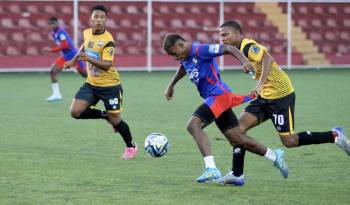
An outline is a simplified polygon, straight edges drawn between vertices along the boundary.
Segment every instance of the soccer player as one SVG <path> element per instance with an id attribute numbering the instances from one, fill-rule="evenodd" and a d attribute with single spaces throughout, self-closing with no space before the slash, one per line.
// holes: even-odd
<path id="1" fill-rule="evenodd" d="M 57 78 L 57 74 L 62 71 L 63 67 L 64 67 L 64 63 L 72 59 L 77 53 L 77 49 L 75 48 L 71 39 L 67 33 L 63 28 L 59 26 L 58 19 L 55 17 L 51 17 L 49 20 L 49 24 L 52 30 L 51 35 L 57 46 L 45 51 L 53 53 L 57 52 L 61 52 L 61 56 L 57 58 L 51 67 L 50 74 L 51 77 L 52 95 L 45 99 L 48 102 L 58 101 L 62 99 L 62 96 L 60 92 L 59 85 Z M 76 68 L 79 73 L 84 77 L 86 77 L 85 63 L 81 61 L 77 61 Z"/>
<path id="2" fill-rule="evenodd" d="M 243 55 L 233 46 L 214 44 L 203 44 L 186 42 L 184 38 L 177 34 L 168 34 L 164 41 L 164 49 L 168 55 L 173 56 L 181 65 L 165 90 L 165 96 L 169 101 L 173 96 L 176 83 L 187 74 L 189 78 L 196 86 L 200 95 L 204 100 L 203 104 L 199 106 L 190 119 L 187 125 L 187 130 L 193 137 L 204 159 L 206 169 L 202 175 L 195 180 L 200 183 L 213 181 L 221 177 L 221 173 L 216 167 L 208 136 L 202 129 L 214 121 L 220 130 L 232 145 L 237 144 L 244 147 L 254 153 L 265 157 L 269 160 L 273 161 L 273 165 L 277 167 L 285 179 L 288 175 L 288 169 L 283 157 L 283 150 L 277 150 L 273 151 L 258 143 L 243 133 L 240 128 L 236 117 L 231 108 L 254 98 L 254 94 L 243 96 L 238 96 L 232 93 L 230 89 L 221 79 L 217 63 L 215 57 L 227 54 L 234 56 L 242 62 L 245 70 L 249 70 L 251 65 Z"/>
<path id="3" fill-rule="evenodd" d="M 122 120 L 121 116 L 123 100 L 123 91 L 118 72 L 115 70 L 113 61 L 115 50 L 115 43 L 113 37 L 105 28 L 107 17 L 107 9 L 102 5 L 96 5 L 91 10 L 91 19 L 92 27 L 83 31 L 84 43 L 84 52 L 80 52 L 78 57 L 66 63 L 64 67 L 70 67 L 74 65 L 77 60 L 84 60 L 87 64 L 88 76 L 86 82 L 76 94 L 71 106 L 71 116 L 76 119 L 105 119 L 113 126 L 114 130 L 120 134 L 125 142 L 126 146 L 122 159 L 127 160 L 134 158 L 138 150 L 137 144 L 132 140 L 132 136 L 128 124 Z M 90 107 L 96 104 L 99 100 L 103 100 L 106 112 Z"/>
<path id="4" fill-rule="evenodd" d="M 265 47 L 252 39 L 245 38 L 239 24 L 234 21 L 229 21 L 222 24 L 220 28 L 220 34 L 222 43 L 234 46 L 251 62 L 255 70 L 255 80 L 258 81 L 254 90 L 257 94 L 257 98 L 246 107 L 239 119 L 239 124 L 243 134 L 252 128 L 270 119 L 274 125 L 284 146 L 288 148 L 297 147 L 305 145 L 328 143 L 334 143 L 344 150 L 350 156 L 350 142 L 346 137 L 342 129 L 338 127 L 325 132 L 316 132 L 306 131 L 295 133 L 294 128 L 294 116 L 295 94 L 294 89 L 290 80 L 286 73 L 278 66 L 274 59 L 269 53 Z M 232 171 L 217 181 L 223 185 L 244 185 L 243 167 L 244 163 L 245 148 L 236 144 L 233 148 L 233 162 Z"/>

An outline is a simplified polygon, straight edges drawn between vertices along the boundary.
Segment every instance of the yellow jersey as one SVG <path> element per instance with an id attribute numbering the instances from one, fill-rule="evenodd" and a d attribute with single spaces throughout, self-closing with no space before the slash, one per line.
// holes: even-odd
<path id="1" fill-rule="evenodd" d="M 113 61 L 115 49 L 115 43 L 113 38 L 111 34 L 106 30 L 103 34 L 95 35 L 92 32 L 92 28 L 88 29 L 84 30 L 83 34 L 84 42 L 84 52 L 90 57 L 95 58 L 100 60 Z M 120 80 L 119 73 L 115 70 L 114 64 L 106 71 L 99 68 L 95 66 L 88 62 L 87 63 L 87 70 L 88 76 L 86 82 L 92 85 L 101 87 L 105 87 L 114 86 L 120 84 Z"/>
<path id="2" fill-rule="evenodd" d="M 268 75 L 267 79 L 263 86 L 261 93 L 261 97 L 265 99 L 276 99 L 281 98 L 290 94 L 295 91 L 294 90 L 293 86 L 289 78 L 285 72 L 281 69 L 274 60 L 272 64 L 272 69 Z M 259 80 L 262 73 L 262 59 L 264 55 L 267 50 L 264 46 L 251 39 L 244 38 L 241 43 L 240 50 L 249 60 L 252 64 L 255 70 L 255 80 Z"/>

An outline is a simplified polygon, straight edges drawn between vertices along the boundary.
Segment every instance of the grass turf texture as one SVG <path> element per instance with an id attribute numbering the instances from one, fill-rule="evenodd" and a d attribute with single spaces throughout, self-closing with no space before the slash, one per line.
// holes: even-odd
<path id="1" fill-rule="evenodd" d="M 120 136 L 113 133 L 111 128 L 104 120 L 73 120 L 69 114 L 69 108 L 72 98 L 84 81 L 79 76 L 71 73 L 62 73 L 59 77 L 63 101 L 49 104 L 44 100 L 51 92 L 48 73 L 16 74 L 0 73 L 0 205 L 27 204 L 123 204 L 239 204 L 350 204 L 349 183 L 350 158 L 333 144 L 315 145 L 286 150 L 286 157 L 290 171 L 290 177 L 284 180 L 270 162 L 248 152 L 245 167 L 246 185 L 242 187 L 223 187 L 212 184 L 198 184 L 193 181 L 203 172 L 204 163 L 192 138 L 185 130 L 186 123 L 192 113 L 202 102 L 194 86 L 185 77 L 176 87 L 174 100 L 166 101 L 163 95 L 166 86 L 174 72 L 121 72 L 125 101 L 123 117 L 129 124 L 134 137 L 140 148 L 137 158 L 130 161 L 120 160 L 125 145 Z M 296 130 L 325 131 L 340 124 L 350 134 L 350 85 L 350 69 L 342 70 L 326 70 L 288 71 L 296 90 L 296 101 L 295 124 Z M 225 174 L 231 167 L 231 148 L 214 124 L 205 129 L 211 138 L 218 168 Z M 143 152 L 144 139 L 150 132 L 163 132 L 171 142 L 170 150 L 163 158 L 151 158 Z M 222 77 L 236 93 L 244 94 L 251 90 L 255 84 L 248 76 L 238 71 L 224 71 Z M 270 121 L 248 133 L 260 142 L 272 148 L 283 147 Z M 244 107 L 240 106 L 234 109 L 238 116 Z"/>

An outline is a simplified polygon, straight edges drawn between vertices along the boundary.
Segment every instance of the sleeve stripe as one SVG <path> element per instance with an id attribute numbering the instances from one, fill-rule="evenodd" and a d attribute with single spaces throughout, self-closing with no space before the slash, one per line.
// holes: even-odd
<path id="1" fill-rule="evenodd" d="M 109 47 L 113 47 L 114 48 L 115 47 L 115 43 L 112 41 L 108 42 L 104 47 L 104 48 Z"/>
<path id="2" fill-rule="evenodd" d="M 246 57 L 248 58 L 248 55 L 250 47 L 255 43 L 248 43 L 248 45 L 247 43 L 243 49 L 243 52 Z"/>

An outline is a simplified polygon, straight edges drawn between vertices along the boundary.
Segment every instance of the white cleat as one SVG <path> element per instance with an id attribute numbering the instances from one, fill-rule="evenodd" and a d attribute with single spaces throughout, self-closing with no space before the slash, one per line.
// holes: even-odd
<path id="1" fill-rule="evenodd" d="M 47 102 L 54 102 L 62 100 L 62 96 L 60 95 L 52 95 L 47 98 L 46 99 Z"/>
<path id="2" fill-rule="evenodd" d="M 346 137 L 345 133 L 341 127 L 335 127 L 337 128 L 333 128 L 332 131 L 337 133 L 337 136 L 335 140 L 335 144 L 342 149 L 350 156 L 350 140 Z"/>

